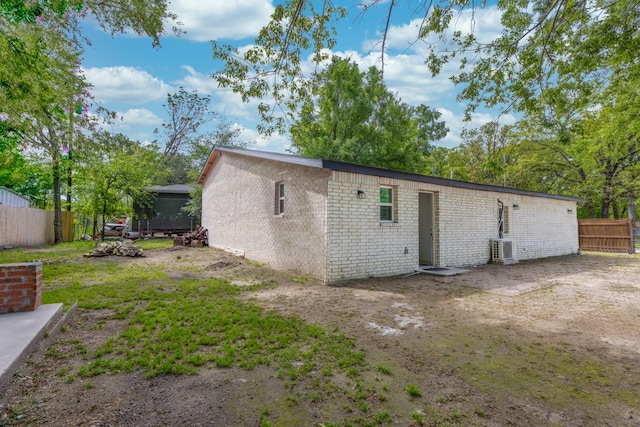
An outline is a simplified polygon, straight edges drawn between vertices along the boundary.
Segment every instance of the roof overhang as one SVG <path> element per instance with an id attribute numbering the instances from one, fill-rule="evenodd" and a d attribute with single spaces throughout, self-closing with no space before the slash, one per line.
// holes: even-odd
<path id="1" fill-rule="evenodd" d="M 244 149 L 235 149 L 223 147 L 214 147 L 198 179 L 197 183 L 202 184 L 206 176 L 218 157 L 227 152 L 261 159 L 337 171 L 411 181 L 443 186 L 501 193 L 505 193 L 570 201 L 581 203 L 582 199 L 570 196 L 558 195 L 506 187 L 468 182 L 398 171 L 336 161 L 313 158 L 307 158 L 295 155 Z"/>

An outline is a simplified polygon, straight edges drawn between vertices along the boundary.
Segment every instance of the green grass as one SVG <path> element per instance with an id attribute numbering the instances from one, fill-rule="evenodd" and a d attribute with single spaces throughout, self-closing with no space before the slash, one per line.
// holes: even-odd
<path id="1" fill-rule="evenodd" d="M 78 373 L 83 377 L 109 372 L 140 370 L 148 377 L 164 374 L 195 373 L 200 366 L 237 367 L 251 369 L 259 365 L 271 365 L 295 382 L 298 375 L 309 374 L 315 366 L 328 364 L 331 368 L 347 370 L 362 363 L 364 355 L 342 333 L 332 333 L 313 325 L 309 325 L 296 318 L 286 318 L 263 310 L 258 306 L 240 301 L 236 296 L 244 290 L 217 279 L 203 280 L 180 280 L 173 286 L 165 284 L 161 291 L 151 282 L 137 281 L 117 287 L 117 291 L 110 286 L 93 286 L 90 292 L 79 289 L 73 294 L 80 304 L 94 308 L 110 308 L 119 313 L 124 310 L 130 313 L 128 328 L 113 340 L 105 344 L 93 360 Z M 137 308 L 132 311 L 130 305 L 131 301 L 137 301 Z"/>
<path id="2" fill-rule="evenodd" d="M 574 353 L 568 345 L 527 341 L 497 328 L 490 328 L 484 325 L 480 328 L 462 326 L 440 335 L 434 334 L 431 338 L 428 353 L 445 369 L 455 369 L 457 374 L 481 391 L 496 396 L 513 396 L 534 399 L 551 408 L 572 408 L 583 410 L 620 402 L 631 407 L 640 408 L 640 395 L 626 372 L 615 366 Z"/>
<path id="3" fill-rule="evenodd" d="M 92 250 L 95 246 L 95 242 L 91 241 L 78 241 L 74 242 L 68 242 L 55 245 L 50 245 L 34 248 L 19 248 L 0 251 L 0 263 L 34 262 L 38 261 L 44 264 L 54 264 L 69 261 L 76 261 L 82 258 L 82 255 Z M 173 241 L 170 239 L 146 239 L 134 243 L 146 251 L 158 250 L 168 248 L 173 246 Z"/>
<path id="4" fill-rule="evenodd" d="M 377 371 L 386 375 L 392 375 L 392 371 L 391 370 L 388 366 L 382 365 L 377 365 L 377 368 L 376 366 Z"/>
<path id="5" fill-rule="evenodd" d="M 331 329 L 306 323 L 297 317 L 283 317 L 244 300 L 243 295 L 264 288 L 278 285 L 271 280 L 240 288 L 225 280 L 206 278 L 182 278 L 169 271 L 172 267 L 127 262 L 121 258 L 86 259 L 81 256 L 93 247 L 93 242 L 77 242 L 57 246 L 26 250 L 0 251 L 0 262 L 23 262 L 37 260 L 44 261 L 43 274 L 44 282 L 43 303 L 64 303 L 66 308 L 77 302 L 79 308 L 89 310 L 106 310 L 106 316 L 93 327 L 99 328 L 107 321 L 127 322 L 122 332 L 107 338 L 97 347 L 88 348 L 81 342 L 58 339 L 47 351 L 48 357 L 64 360 L 75 357 L 83 360 L 80 368 L 63 370 L 60 375 L 70 384 L 81 378 L 86 389 L 94 388 L 91 378 L 102 374 L 137 371 L 146 376 L 194 374 L 204 367 L 253 369 L 259 366 L 270 366 L 289 390 L 284 400 L 288 406 L 298 406 L 305 402 L 319 404 L 340 395 L 352 400 L 358 414 L 353 421 L 344 420 L 344 425 L 380 425 L 389 423 L 390 415 L 368 403 L 376 393 L 375 388 L 362 384 L 361 375 L 367 368 L 364 351 L 356 347 L 354 341 L 337 328 Z M 172 244 L 170 240 L 151 239 L 140 243 L 148 251 L 166 248 Z M 267 409 L 260 414 L 260 424 L 265 426 L 278 423 Z M 347 385 L 341 383 L 343 378 L 349 380 Z"/>
<path id="6" fill-rule="evenodd" d="M 167 238 L 150 238 L 152 239 L 147 239 L 136 241 L 135 244 L 141 247 L 145 251 L 165 249 L 173 246 L 173 239 Z"/>
<path id="7" fill-rule="evenodd" d="M 90 241 L 62 243 L 57 245 L 51 245 L 35 248 L 18 248 L 10 250 L 6 250 L 0 251 L 0 263 L 34 262 L 39 261 L 47 264 L 71 260 L 75 260 L 82 258 L 82 254 L 88 252 L 94 247 L 95 243 Z"/>
<path id="8" fill-rule="evenodd" d="M 420 397 L 421 395 L 421 391 L 419 387 L 413 384 L 409 384 L 406 386 L 406 390 L 409 395 L 413 397 Z"/>

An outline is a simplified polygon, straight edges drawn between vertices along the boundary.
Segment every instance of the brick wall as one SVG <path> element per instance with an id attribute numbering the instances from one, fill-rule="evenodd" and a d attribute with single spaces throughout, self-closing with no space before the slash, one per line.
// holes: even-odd
<path id="1" fill-rule="evenodd" d="M 515 242 L 516 256 L 519 260 L 578 253 L 578 233 L 575 202 L 542 197 L 526 196 L 497 191 L 483 191 L 321 169 L 224 152 L 214 163 L 203 184 L 203 226 L 210 230 L 210 246 L 242 252 L 249 259 L 265 262 L 278 269 L 290 269 L 319 278 L 328 283 L 357 278 L 391 276 L 412 272 L 419 265 L 419 193 L 424 192 L 432 194 L 433 208 L 433 265 L 441 267 L 483 264 L 490 261 L 490 240 L 498 237 L 498 199 L 507 206 L 509 229 L 505 236 Z M 396 222 L 380 223 L 379 190 L 381 185 L 393 186 L 396 199 Z M 285 183 L 285 215 L 276 215 L 276 185 L 279 181 Z M 366 198 L 358 198 L 358 190 L 365 191 Z"/>
<path id="2" fill-rule="evenodd" d="M 34 311 L 39 307 L 42 301 L 42 263 L 17 263 L 15 264 L 0 264 L 0 314 L 25 311 Z"/>
<path id="3" fill-rule="evenodd" d="M 268 263 L 276 269 L 293 270 L 319 278 L 324 280 L 326 269 L 326 200 L 329 172 L 325 170 L 255 158 L 224 152 L 214 163 L 203 184 L 203 202 L 202 225 L 209 229 L 209 244 L 213 247 L 235 250 L 243 253 L 249 259 Z M 276 185 L 279 181 L 285 183 L 285 215 L 276 215 Z"/>
<path id="4" fill-rule="evenodd" d="M 508 207 L 509 233 L 504 236 L 515 241 L 517 258 L 521 260 L 578 253 L 578 235 L 575 202 L 506 193 L 458 188 L 342 172 L 333 172 L 329 185 L 328 208 L 328 255 L 327 282 L 333 282 L 355 278 L 387 276 L 411 272 L 419 265 L 418 210 L 418 196 L 421 191 L 433 194 L 434 215 L 433 238 L 435 267 L 466 266 L 487 263 L 490 259 L 490 240 L 498 237 L 498 198 Z M 397 196 L 397 223 L 386 224 L 379 222 L 379 189 L 381 185 L 394 186 Z M 366 199 L 357 198 L 358 189 L 366 193 Z"/>

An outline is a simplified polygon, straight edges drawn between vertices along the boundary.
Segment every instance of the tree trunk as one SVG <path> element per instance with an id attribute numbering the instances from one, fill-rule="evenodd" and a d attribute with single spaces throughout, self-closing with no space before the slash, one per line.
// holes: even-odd
<path id="1" fill-rule="evenodd" d="M 601 211 L 601 218 L 609 218 L 610 206 L 610 200 L 607 195 L 607 197 L 603 197 Z"/>
<path id="2" fill-rule="evenodd" d="M 102 221 L 103 223 L 101 231 L 101 236 L 100 240 L 103 241 L 104 241 L 105 236 L 106 216 L 106 196 L 103 200 L 102 217 Z"/>
<path id="3" fill-rule="evenodd" d="M 55 153 L 53 157 L 53 166 L 52 170 L 53 178 L 54 214 L 54 243 L 63 243 L 62 226 L 62 220 L 61 197 L 60 191 L 61 177 L 59 154 Z"/>
<path id="4" fill-rule="evenodd" d="M 68 157 L 67 180 L 67 211 L 71 211 L 71 198 L 72 194 L 71 190 L 72 186 L 72 162 L 71 147 L 69 147 Z"/>
<path id="5" fill-rule="evenodd" d="M 628 200 L 628 216 L 632 221 L 633 227 L 635 228 L 637 224 L 635 218 L 636 218 L 635 201 L 635 197 L 629 195 Z"/>

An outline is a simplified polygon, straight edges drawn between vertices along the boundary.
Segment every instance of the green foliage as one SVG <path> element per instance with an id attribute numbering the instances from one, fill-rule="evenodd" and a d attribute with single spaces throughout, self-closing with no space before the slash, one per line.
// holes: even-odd
<path id="1" fill-rule="evenodd" d="M 605 80 L 599 72 L 603 64 L 615 61 L 622 66 L 634 64 L 633 56 L 627 53 L 638 51 L 638 29 L 635 3 L 630 0 L 610 3 L 594 2 L 578 6 L 569 0 L 550 3 L 540 0 L 498 2 L 497 7 L 502 13 L 503 30 L 500 36 L 489 42 L 476 38 L 474 19 L 467 27 L 462 27 L 457 17 L 477 8 L 485 8 L 487 4 L 464 0 L 439 3 L 425 9 L 421 16 L 408 5 L 395 2 L 370 2 L 364 10 L 362 19 L 367 19 L 367 12 L 376 17 L 375 8 L 386 8 L 387 23 L 381 37 L 381 56 L 384 64 L 385 46 L 389 25 L 396 14 L 411 13 L 417 18 L 415 41 L 424 41 L 429 51 L 426 58 L 427 65 L 433 74 L 439 74 L 449 61 L 461 59 L 462 70 L 454 76 L 454 81 L 463 85 L 462 98 L 469 101 L 469 114 L 481 103 L 491 106 L 504 105 L 523 111 L 533 108 L 539 96 L 550 89 L 549 96 L 563 91 L 553 91 L 554 86 L 569 91 L 573 98 L 584 97 Z M 214 58 L 225 61 L 225 68 L 214 76 L 222 85 L 240 93 L 244 100 L 273 96 L 275 103 L 293 111 L 299 103 L 308 100 L 312 83 L 299 77 L 303 75 L 301 64 L 303 56 L 310 55 L 318 63 L 326 59 L 338 36 L 331 25 L 347 15 L 346 9 L 324 5 L 323 9 L 316 9 L 314 3 L 291 1 L 278 6 L 269 23 L 263 28 L 251 49 L 241 53 L 231 46 L 214 43 Z M 266 123 L 282 124 L 273 106 L 261 104 L 259 110 Z"/>
<path id="2" fill-rule="evenodd" d="M 34 206 L 44 208 L 47 206 L 47 196 L 52 186 L 50 166 L 39 157 L 27 154 L 19 147 L 17 135 L 13 135 L 9 133 L 3 133 L 3 126 L 4 122 L 0 120 L 0 185 L 10 189 L 29 198 Z"/>
<path id="3" fill-rule="evenodd" d="M 478 129 L 462 131 L 462 143 L 449 153 L 449 166 L 454 172 L 455 179 L 494 185 L 502 185 L 506 176 L 506 168 L 507 152 L 509 145 L 509 127 L 500 128 L 497 123 L 491 122 Z M 510 181 L 508 186 L 514 186 Z"/>
<path id="4" fill-rule="evenodd" d="M 316 98 L 306 101 L 301 108 L 300 118 L 291 126 L 292 150 L 304 156 L 335 160 L 413 172 L 423 172 L 425 159 L 431 149 L 430 142 L 445 136 L 447 131 L 443 122 L 436 122 L 441 114 L 425 106 L 411 107 L 395 97 L 386 87 L 378 70 L 373 67 L 361 74 L 357 65 L 348 60 L 334 57 L 330 65 L 317 76 Z"/>
<path id="5" fill-rule="evenodd" d="M 392 371 L 391 370 L 388 366 L 382 365 L 378 365 L 376 368 L 378 372 L 382 373 L 386 375 L 392 375 Z"/>
<path id="6" fill-rule="evenodd" d="M 576 195 L 584 198 L 581 216 L 622 216 L 626 211 L 631 213 L 638 190 L 638 128 L 632 112 L 638 111 L 637 89 L 640 82 L 640 65 L 634 52 L 640 51 L 640 32 L 636 1 L 578 3 L 574 1 L 508 0 L 492 4 L 462 0 L 432 4 L 419 11 L 407 3 L 372 1 L 359 11 L 358 19 L 378 16 L 376 8 L 387 17 L 380 39 L 380 55 L 383 69 L 388 32 L 394 18 L 409 13 L 415 18 L 415 42 L 429 49 L 424 60 L 432 74 L 440 74 L 455 60 L 460 67 L 449 77 L 462 88 L 458 99 L 467 103 L 466 119 L 480 106 L 520 112 L 524 118 L 507 146 L 489 150 L 490 133 L 467 134 L 466 146 L 452 153 L 440 151 L 428 153 L 431 166 L 425 169 L 435 175 L 497 183 L 506 169 L 508 184 L 533 190 Z M 339 37 L 332 25 L 347 15 L 347 9 L 329 6 L 317 10 L 313 2 L 289 1 L 277 8 L 268 25 L 264 27 L 251 49 L 241 52 L 231 46 L 214 43 L 214 58 L 223 60 L 225 67 L 213 76 L 221 85 L 241 94 L 244 101 L 272 97 L 273 105 L 262 101 L 258 109 L 263 121 L 261 131 L 284 130 L 285 119 L 297 121 L 292 131 L 297 150 L 308 155 L 371 164 L 370 156 L 383 159 L 384 166 L 397 168 L 395 161 L 404 163 L 401 170 L 414 170 L 411 160 L 384 148 L 389 140 L 382 139 L 371 146 L 357 142 L 367 135 L 361 129 L 349 127 L 368 114 L 365 100 L 351 95 L 352 104 L 341 104 L 338 96 L 329 97 L 318 89 L 327 84 L 326 72 L 304 75 L 303 57 L 311 56 L 320 69 Z M 479 39 L 473 13 L 484 7 L 496 7 L 501 15 L 502 33 L 492 40 Z M 339 83 L 330 83 L 325 92 L 339 88 L 349 97 L 362 78 L 348 72 L 346 65 Z M 348 112 L 341 122 L 320 116 L 311 106 L 316 96 L 332 101 L 318 107 L 318 111 Z M 402 110 L 396 106 L 385 111 L 398 127 L 404 126 Z M 309 148 L 314 137 L 320 140 L 317 150 Z M 386 103 L 373 91 L 368 94 L 377 102 Z M 507 166 L 496 154 L 509 154 Z"/>
<path id="7" fill-rule="evenodd" d="M 406 386 L 406 390 L 409 395 L 413 397 L 420 397 L 421 395 L 421 391 L 419 387 L 413 384 L 409 384 Z"/>
<path id="8" fill-rule="evenodd" d="M 62 242 L 60 190 L 63 168 L 70 172 L 73 165 L 69 153 L 67 164 L 63 165 L 62 153 L 68 151 L 81 152 L 87 149 L 84 145 L 86 136 L 96 132 L 96 117 L 85 113 L 91 102 L 88 84 L 79 69 L 85 41 L 78 21 L 91 13 L 102 27 L 113 34 L 131 31 L 140 35 L 145 34 L 152 37 L 154 46 L 159 46 L 159 38 L 164 32 L 164 24 L 176 16 L 167 12 L 167 0 L 155 0 L 148 2 L 125 0 L 100 1 L 96 0 L 53 0 L 34 2 L 10 0 L 0 3 L 0 121 L 7 123 L 13 133 L 18 136 L 23 147 L 33 147 L 42 151 L 51 163 L 52 197 L 55 211 L 54 228 L 55 242 Z M 0 128 L 0 140 L 5 136 Z"/>
<path id="9" fill-rule="evenodd" d="M 412 418 L 415 423 L 419 426 L 422 426 L 424 423 L 424 415 L 421 413 L 417 411 L 414 411 L 412 414 Z"/>
<path id="10" fill-rule="evenodd" d="M 304 1 L 289 1 L 277 5 L 269 23 L 261 30 L 253 46 L 241 52 L 234 46 L 213 41 L 213 59 L 225 62 L 225 68 L 212 76 L 224 87 L 231 87 L 233 91 L 241 94 L 243 101 L 247 102 L 252 99 L 274 98 L 276 104 L 287 107 L 282 115 L 275 113 L 282 110 L 266 102 L 261 102 L 257 108 L 263 122 L 258 129 L 263 133 L 270 133 L 275 130 L 285 131 L 286 119 L 295 119 L 294 109 L 297 104 L 310 98 L 312 82 L 302 77 L 301 66 L 303 52 L 311 51 L 315 62 L 319 63 L 329 58 L 324 48 L 329 50 L 336 45 L 334 22 L 347 14 L 346 9 L 327 2 L 323 3 L 321 9 L 316 9 L 314 2 Z"/>
<path id="11" fill-rule="evenodd" d="M 78 163 L 79 175 L 76 181 L 78 196 L 77 202 L 78 210 L 88 217 L 93 217 L 98 214 L 104 219 L 124 213 L 132 214 L 132 207 L 131 203 L 133 199 L 143 199 L 147 194 L 143 187 L 150 186 L 163 179 L 167 172 L 162 166 L 162 160 L 154 146 L 144 147 L 122 135 L 105 134 L 96 135 L 95 145 L 90 154 L 84 154 L 76 160 Z"/>

